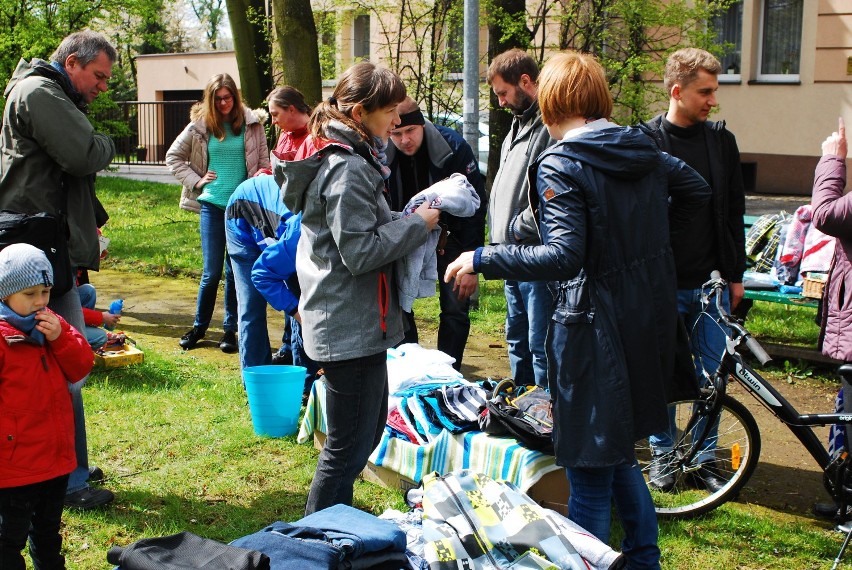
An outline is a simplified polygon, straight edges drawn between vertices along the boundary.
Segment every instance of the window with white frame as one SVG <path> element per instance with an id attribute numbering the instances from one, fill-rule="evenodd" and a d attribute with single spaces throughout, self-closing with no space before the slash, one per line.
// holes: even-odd
<path id="1" fill-rule="evenodd" d="M 447 79 L 455 79 L 460 80 L 463 78 L 464 58 L 464 30 L 463 21 L 457 21 L 454 19 L 450 19 L 445 26 L 446 44 L 445 58 Z"/>
<path id="2" fill-rule="evenodd" d="M 370 57 L 370 18 L 368 14 L 356 15 L 353 19 L 353 59 L 358 60 L 368 60 Z"/>
<path id="3" fill-rule="evenodd" d="M 800 70 L 803 6 L 804 0 L 762 0 L 762 32 L 759 77 L 763 79 L 777 79 L 782 80 L 797 79 Z"/>
<path id="4" fill-rule="evenodd" d="M 712 28 L 716 31 L 716 43 L 724 48 L 723 56 L 719 58 L 722 65 L 722 74 L 738 76 L 741 72 L 742 30 L 743 2 L 739 1 L 732 4 L 723 12 L 713 18 Z"/>

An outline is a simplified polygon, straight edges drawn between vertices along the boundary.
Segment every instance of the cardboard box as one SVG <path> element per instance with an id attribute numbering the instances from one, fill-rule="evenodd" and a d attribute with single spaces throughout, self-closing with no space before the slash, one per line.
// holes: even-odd
<path id="1" fill-rule="evenodd" d="M 563 467 L 544 475 L 525 492 L 528 496 L 543 507 L 556 511 L 563 515 L 567 516 L 567 504 L 570 491 L 566 473 Z M 419 483 L 388 469 L 369 462 L 362 472 L 363 479 L 388 488 L 397 489 L 404 494 L 410 489 L 420 487 Z M 314 444 L 316 449 L 322 449 L 326 438 L 325 434 L 314 430 Z"/>
<path id="2" fill-rule="evenodd" d="M 125 345 L 110 347 L 104 350 L 103 354 L 95 354 L 95 365 L 108 368 L 115 368 L 143 362 L 144 357 L 144 353 L 133 345 L 129 344 L 123 344 Z"/>
<path id="3" fill-rule="evenodd" d="M 570 489 L 565 468 L 560 468 L 544 475 L 533 485 L 526 491 L 527 495 L 543 507 L 556 511 L 567 517 L 567 505 Z"/>

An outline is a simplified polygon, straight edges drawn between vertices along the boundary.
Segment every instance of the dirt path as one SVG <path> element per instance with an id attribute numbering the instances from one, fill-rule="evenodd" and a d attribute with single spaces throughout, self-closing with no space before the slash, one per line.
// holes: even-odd
<path id="1" fill-rule="evenodd" d="M 198 283 L 187 279 L 156 278 L 107 270 L 92 274 L 92 280 L 98 289 L 99 307 L 105 307 L 114 298 L 125 298 L 125 310 L 119 329 L 126 331 L 144 348 L 151 347 L 163 354 L 179 352 L 178 340 L 192 325 Z M 762 449 L 758 468 L 738 500 L 760 505 L 782 513 L 811 518 L 810 509 L 813 502 L 828 500 L 822 486 L 821 473 L 813 460 L 790 432 L 738 386 L 733 386 L 731 392 L 755 414 L 762 435 Z M 504 377 L 510 373 L 501 330 L 484 337 L 472 337 L 468 342 L 462 371 L 466 378 Z M 815 382 L 798 381 L 792 385 L 782 381 L 775 387 L 801 412 L 826 412 L 832 409 L 836 388 Z M 213 327 L 206 338 L 191 353 L 194 357 L 219 363 L 225 372 L 239 374 L 237 355 L 226 355 L 216 348 L 221 332 L 221 302 L 214 315 Z M 273 346 L 280 340 L 281 316 L 270 309 L 269 316 L 270 339 Z M 435 347 L 435 330 L 420 330 L 421 342 L 426 347 Z M 819 437 L 825 442 L 827 430 L 820 428 Z"/>

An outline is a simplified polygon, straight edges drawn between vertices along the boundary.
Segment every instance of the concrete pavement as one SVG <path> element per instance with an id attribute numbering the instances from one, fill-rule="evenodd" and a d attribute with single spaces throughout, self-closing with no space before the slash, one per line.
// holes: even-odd
<path id="1" fill-rule="evenodd" d="M 809 202 L 809 197 L 805 196 L 758 194 L 748 194 L 746 198 L 746 214 L 751 215 L 760 215 L 777 212 L 781 210 L 792 213 L 801 205 Z M 133 179 L 160 182 L 170 184 L 179 184 L 174 177 L 164 165 L 154 165 L 123 164 L 114 166 L 114 170 L 104 170 L 99 175 L 110 176 L 115 176 Z"/>
<path id="2" fill-rule="evenodd" d="M 127 164 L 121 164 L 117 165 L 112 165 L 107 169 L 100 172 L 98 176 L 113 176 L 137 180 L 150 181 L 172 184 L 178 184 L 178 182 L 165 165 L 149 165 Z"/>

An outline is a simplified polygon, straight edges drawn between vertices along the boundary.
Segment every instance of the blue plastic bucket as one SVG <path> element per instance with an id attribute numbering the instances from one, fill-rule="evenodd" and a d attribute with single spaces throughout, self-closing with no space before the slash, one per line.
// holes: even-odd
<path id="1" fill-rule="evenodd" d="M 299 366 L 266 365 L 250 367 L 243 370 L 243 375 L 254 431 L 259 436 L 281 437 L 295 434 L 297 430 L 303 390 L 306 376 L 306 368 Z"/>

